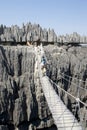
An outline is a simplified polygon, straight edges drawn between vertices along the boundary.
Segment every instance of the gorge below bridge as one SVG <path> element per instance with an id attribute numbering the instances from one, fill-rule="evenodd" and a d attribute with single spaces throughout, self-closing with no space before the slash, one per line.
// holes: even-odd
<path id="1" fill-rule="evenodd" d="M 35 130 L 44 129 L 53 130 L 57 129 L 59 124 L 59 130 L 66 130 L 66 119 L 63 110 L 63 118 L 62 123 L 57 124 L 53 115 L 55 115 L 56 115 L 57 120 L 58 119 L 57 115 L 55 114 L 57 109 L 59 109 L 60 115 L 62 111 L 61 106 L 62 106 L 64 111 L 67 107 L 70 110 L 65 112 L 69 115 L 72 111 L 73 115 L 72 116 L 73 121 L 71 121 L 69 130 L 77 130 L 77 125 L 79 129 L 85 129 L 86 130 L 87 120 L 87 109 L 86 111 L 87 92 L 87 49 L 86 47 L 76 46 L 77 47 L 71 46 L 69 47 L 64 45 L 61 47 L 57 47 L 59 46 L 49 44 L 43 47 L 47 61 L 47 76 L 46 76 L 42 78 L 40 76 L 40 71 L 36 70 L 35 66 L 36 62 L 35 58 L 36 56 L 35 49 L 32 45 L 28 47 L 29 46 L 20 46 L 22 45 L 14 46 L 9 46 L 11 45 L 5 46 L 1 45 L 0 48 L 0 129 L 3 130 Z M 60 97 L 58 100 L 61 103 L 60 98 L 63 102 L 60 107 L 55 95 L 58 95 L 58 93 Z M 55 106 L 50 107 L 54 102 Z M 60 86 L 61 89 L 58 89 L 57 86 Z M 67 93 L 70 93 L 73 97 L 69 95 Z M 46 97 L 47 93 L 48 95 L 48 99 Z M 54 110 L 54 114 L 52 112 L 53 108 Z M 70 121 L 70 117 L 67 117 L 69 120 Z M 66 107 L 63 107 L 65 103 Z M 76 97 L 76 100 L 73 98 L 74 97 Z M 38 64 L 39 68 L 40 70 L 40 66 Z M 52 93 L 52 92 L 56 94 L 54 95 Z M 48 100 L 49 100 L 50 103 L 48 103 Z M 38 58 L 38 62 L 40 62 L 39 60 Z M 66 93 L 64 92 L 65 89 Z M 45 86 L 47 87 L 42 87 Z M 45 92 L 47 91 L 48 93 Z M 64 120 L 65 117 L 65 122 Z"/>

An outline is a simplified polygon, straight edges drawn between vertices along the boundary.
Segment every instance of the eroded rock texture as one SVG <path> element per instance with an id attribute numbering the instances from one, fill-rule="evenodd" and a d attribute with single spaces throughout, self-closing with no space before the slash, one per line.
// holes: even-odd
<path id="1" fill-rule="evenodd" d="M 9 46 L 0 46 L 0 130 L 40 130 L 38 129 L 45 130 L 56 130 L 52 116 L 49 109 L 45 98 L 42 90 L 39 78 L 38 73 L 35 69 L 35 51 L 33 47 L 21 46 L 17 46 L 13 47 Z M 60 47 L 52 45 L 49 45 L 44 47 L 44 48 L 48 62 L 47 69 L 47 74 L 52 80 L 63 88 L 68 92 L 69 92 L 76 97 L 78 96 L 83 102 L 87 103 L 87 52 L 87 48 L 81 47 L 76 47 L 64 46 Z M 67 106 L 75 115 L 78 119 L 78 120 L 82 121 L 82 123 L 86 128 L 87 116 L 87 112 L 86 107 L 84 107 L 81 103 L 80 106 L 80 110 L 76 109 L 76 111 L 75 112 L 76 101 L 72 98 L 61 91 L 60 90 L 60 95 L 62 99 Z M 81 89 L 80 87 L 79 96 L 78 94 L 78 86 L 82 87 Z M 79 80 L 80 79 L 84 80 L 83 81 L 83 82 Z"/>
<path id="2" fill-rule="evenodd" d="M 20 27 L 17 25 L 13 25 L 9 27 L 3 26 L 5 25 L 0 25 L 0 41 L 3 42 L 7 41 L 14 42 L 12 41 L 17 42 L 21 42 L 32 41 L 36 41 L 39 37 L 41 41 L 55 42 L 55 43 L 57 42 L 61 44 L 63 43 L 67 44 L 65 43 L 87 43 L 87 36 L 82 36 L 76 32 L 71 33 L 73 34 L 59 35 L 57 37 L 57 35 L 54 30 L 49 28 L 50 29 L 43 28 L 38 24 L 31 24 L 29 21 L 27 24 L 23 24 L 22 27 Z"/>
<path id="3" fill-rule="evenodd" d="M 21 46 L 17 46 L 13 47 L 9 46 L 0 46 L 0 130 L 32 130 L 49 128 L 49 130 L 51 129 L 51 127 L 54 123 L 52 116 L 50 112 L 43 93 L 40 82 L 38 77 L 38 73 L 35 73 L 35 52 L 33 47 Z M 56 129 L 54 125 L 52 128 L 55 130 Z"/>
<path id="4" fill-rule="evenodd" d="M 47 74 L 53 81 L 59 85 L 68 92 L 72 94 L 73 95 L 78 98 L 79 97 L 81 101 L 87 103 L 87 47 L 83 47 L 79 46 L 80 47 L 74 47 L 66 46 L 58 47 L 53 45 L 49 45 L 44 48 L 45 50 L 48 63 L 47 68 Z M 78 106 L 75 111 L 76 102 L 72 97 L 68 95 L 61 91 L 60 90 L 60 95 L 62 99 L 67 106 L 75 115 L 82 123 L 86 128 L 87 126 L 87 108 L 83 106 L 85 105 L 80 104 L 80 110 L 78 110 Z M 78 90 L 78 86 L 82 88 L 79 88 L 79 93 Z M 54 85 L 55 89 L 57 88 Z M 81 78 L 81 82 L 80 80 Z"/>

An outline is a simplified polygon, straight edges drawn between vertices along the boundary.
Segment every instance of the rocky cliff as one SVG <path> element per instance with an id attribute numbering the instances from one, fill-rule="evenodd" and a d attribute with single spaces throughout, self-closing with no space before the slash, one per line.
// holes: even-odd
<path id="1" fill-rule="evenodd" d="M 87 103 L 87 47 L 81 47 L 83 46 L 74 47 L 66 46 L 58 47 L 53 45 L 49 45 L 45 47 L 44 47 L 48 63 L 47 68 L 47 75 L 57 84 L 68 92 L 72 94 L 74 96 L 78 98 L 80 98 L 80 100 L 86 103 Z M 77 105 L 75 100 L 70 96 L 61 91 L 59 92 L 60 96 L 63 101 L 67 106 L 73 113 L 77 118 L 77 119 L 81 121 L 82 124 L 86 127 L 87 127 L 87 108 L 83 106 L 85 105 L 80 104 L 80 111 L 79 108 L 75 106 Z M 54 85 L 55 90 L 58 92 L 58 90 Z M 78 89 L 79 86 L 79 91 Z"/>
<path id="2" fill-rule="evenodd" d="M 56 126 L 54 124 L 53 118 L 46 101 L 40 82 L 38 75 L 38 74 L 35 70 L 35 52 L 33 47 L 21 46 L 0 46 L 0 130 L 40 130 L 38 129 L 45 130 L 56 130 Z M 48 63 L 47 68 L 47 74 L 54 82 L 58 84 L 68 92 L 69 92 L 75 96 L 78 96 L 78 86 L 82 87 L 79 92 L 79 96 L 82 101 L 86 103 L 87 103 L 87 52 L 87 48 L 85 47 L 76 47 L 64 46 L 60 47 L 52 45 L 47 45 L 49 46 L 44 46 L 44 50 L 45 50 Z M 85 107 L 81 104 L 80 105 L 80 110 L 75 112 L 75 109 L 76 101 L 72 98 L 61 91 L 60 90 L 60 95 L 62 99 L 69 109 L 74 113 L 78 120 L 82 121 L 83 124 L 86 128 L 87 116 L 87 111 Z M 82 81 L 78 80 L 81 79 Z"/>
<path id="3" fill-rule="evenodd" d="M 38 74 L 35 73 L 35 56 L 34 49 L 33 47 L 21 46 L 17 46 L 13 47 L 9 46 L 0 46 L 0 130 L 35 130 L 47 128 L 45 129 L 50 130 L 56 129 L 55 125 L 54 127 L 54 122 L 46 101 L 46 100 L 43 93 L 39 79 Z"/>
<path id="4" fill-rule="evenodd" d="M 51 42 L 55 42 L 55 43 L 57 42 L 61 44 L 62 43 L 66 43 L 64 44 L 71 43 L 87 43 L 87 36 L 82 36 L 76 32 L 74 32 L 71 34 L 61 35 L 57 35 L 54 30 L 49 28 L 50 29 L 43 28 L 38 24 L 31 24 L 29 21 L 27 24 L 23 24 L 21 27 L 17 25 L 13 25 L 9 27 L 8 27 L 4 25 L 0 25 L 0 42 L 10 41 L 11 42 L 21 42 L 34 41 L 38 39 L 38 38 L 42 41 Z"/>

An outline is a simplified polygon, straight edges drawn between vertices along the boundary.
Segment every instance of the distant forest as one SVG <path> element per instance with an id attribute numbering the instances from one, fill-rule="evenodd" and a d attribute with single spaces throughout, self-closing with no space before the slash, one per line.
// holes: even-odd
<path id="1" fill-rule="evenodd" d="M 37 41 L 35 40 L 40 39 L 42 41 L 50 42 L 67 43 L 87 43 L 87 36 L 80 36 L 78 33 L 74 32 L 73 33 L 69 35 L 70 34 L 62 35 L 58 35 L 57 37 L 57 35 L 53 29 L 48 29 L 48 30 L 44 28 L 44 29 L 38 24 L 31 24 L 30 22 L 26 24 L 21 25 L 23 26 L 21 27 L 20 27 L 17 25 L 12 25 L 11 27 L 7 27 L 7 26 L 1 24 L 0 27 L 0 42 L 10 41 L 11 42 L 20 42 L 33 41 Z"/>

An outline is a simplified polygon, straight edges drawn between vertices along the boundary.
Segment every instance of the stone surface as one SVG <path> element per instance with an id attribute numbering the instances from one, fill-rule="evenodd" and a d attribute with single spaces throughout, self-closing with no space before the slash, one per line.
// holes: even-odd
<path id="1" fill-rule="evenodd" d="M 37 71 L 35 69 L 35 52 L 33 47 L 23 46 L 18 46 L 20 45 L 16 46 L 0 46 L 0 130 L 36 130 L 34 129 L 40 130 L 38 129 L 56 130 L 56 127 L 54 126 L 54 122 L 46 101 L 39 79 Z M 82 88 L 87 89 L 87 48 L 85 47 L 78 47 L 64 46 L 60 47 L 53 45 L 49 45 L 44 47 L 44 51 L 45 50 L 48 63 L 47 68 L 47 75 L 55 82 L 67 91 L 74 95 L 75 96 L 77 96 L 78 91 L 77 86 L 81 86 Z M 86 117 L 87 113 L 86 107 L 85 109 L 81 103 L 81 106 L 80 111 L 76 111 L 76 114 L 75 111 L 75 105 L 76 103 L 74 99 L 62 92 L 60 92 L 61 97 L 64 102 L 71 111 L 75 114 L 77 118 L 81 120 L 84 126 L 86 126 L 87 116 Z M 87 92 L 82 89 L 80 89 L 79 97 L 83 102 L 87 103 Z M 83 80 L 85 82 L 79 82 L 78 78 Z M 61 72 L 66 80 L 64 80 L 62 76 L 61 78 Z M 70 79 L 65 75 L 71 76 L 72 78 Z M 67 82 L 67 80 L 70 80 L 70 83 Z M 74 82 L 75 84 L 72 83 Z"/>
<path id="2" fill-rule="evenodd" d="M 1 125 L 0 128 L 0 130 L 9 130 L 7 126 L 5 126 Z"/>
<path id="3" fill-rule="evenodd" d="M 48 63 L 47 68 L 47 74 L 53 81 L 59 85 L 68 92 L 69 92 L 76 97 L 80 96 L 79 97 L 83 102 L 87 103 L 87 47 L 80 47 L 82 46 L 76 47 L 72 47 L 66 46 L 58 47 L 53 45 L 49 45 L 45 47 L 44 46 L 44 51 L 45 50 Z M 87 110 L 85 109 L 84 111 L 84 107 L 81 103 L 80 109 L 78 112 L 78 108 L 75 112 L 76 101 L 72 98 L 61 91 L 60 94 L 61 97 L 64 102 L 67 106 L 75 115 L 80 121 L 84 122 L 85 126 L 86 126 L 87 117 L 84 115 L 87 115 Z M 79 89 L 79 95 L 78 92 L 78 86 L 83 87 Z M 69 77 L 70 75 L 71 77 L 71 78 Z M 81 78 L 81 82 L 80 80 Z M 69 81 L 71 82 L 68 82 Z M 83 111 L 85 112 L 82 112 Z M 84 114 L 81 114 L 82 113 Z"/>
<path id="4" fill-rule="evenodd" d="M 52 116 L 49 109 L 45 98 L 42 90 L 40 82 L 38 76 L 39 75 L 35 73 L 35 51 L 33 47 L 21 46 L 0 46 L 0 126 L 1 130 L 26 130 L 42 129 L 51 127 L 54 123 Z M 8 126 L 3 126 L 6 124 Z"/>
<path id="5" fill-rule="evenodd" d="M 21 27 L 20 27 L 17 25 L 12 25 L 11 27 L 7 27 L 2 25 L 0 25 L 0 41 L 12 41 L 21 42 L 32 41 L 36 41 L 39 37 L 41 41 L 55 42 L 59 42 L 60 44 L 60 45 L 64 43 L 66 44 L 71 42 L 72 43 L 87 43 L 87 36 L 81 36 L 77 33 L 76 32 L 72 32 L 72 34 L 60 35 L 57 36 L 57 35 L 54 30 L 49 28 L 48 30 L 44 28 L 43 28 L 38 24 L 31 24 L 30 22 L 26 24 L 21 25 L 23 26 Z"/>

